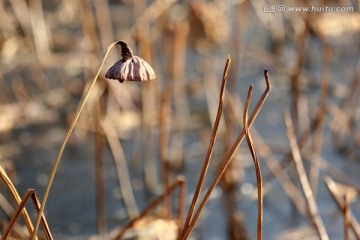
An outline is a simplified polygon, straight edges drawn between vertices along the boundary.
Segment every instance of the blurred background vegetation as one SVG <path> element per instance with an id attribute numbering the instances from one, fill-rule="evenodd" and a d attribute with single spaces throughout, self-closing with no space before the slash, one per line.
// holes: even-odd
<path id="1" fill-rule="evenodd" d="M 302 203 L 306 202 L 291 156 L 283 118 L 283 111 L 290 111 L 301 153 L 320 216 L 331 239 L 343 239 L 345 233 L 343 207 L 349 206 L 355 218 L 360 219 L 359 189 L 360 103 L 360 27 L 359 0 L 301 1 L 201 0 L 191 1 L 159 0 L 155 1 L 135 0 L 0 0 L 0 163 L 14 183 L 21 197 L 30 188 L 35 188 L 41 200 L 53 164 L 84 89 L 93 76 L 107 47 L 114 41 L 125 40 L 134 52 L 152 65 L 157 75 L 155 80 L 143 83 L 119 82 L 104 78 L 105 71 L 121 58 L 119 49 L 112 51 L 66 149 L 51 191 L 45 213 L 51 230 L 56 239 L 86 239 L 116 231 L 148 205 L 150 200 L 162 193 L 167 182 L 173 182 L 179 174 L 187 178 L 186 213 L 188 208 L 209 142 L 219 99 L 220 81 L 228 54 L 232 60 L 228 80 L 222 119 L 211 165 L 205 185 L 205 190 L 242 127 L 243 102 L 249 85 L 254 84 L 253 98 L 258 99 L 266 87 L 263 75 L 264 68 L 269 68 L 272 87 L 270 95 L 251 129 L 263 172 L 264 190 L 264 239 L 319 239 Z M 256 235 L 256 180 L 251 158 L 245 143 L 238 151 L 221 182 L 215 191 L 191 238 L 196 239 L 254 239 Z M 5 184 L 0 184 L 0 220 L 5 227 L 17 207 Z M 348 12 L 290 11 L 289 6 L 350 6 L 353 10 Z M 27 234 L 21 219 L 14 233 L 24 239 Z M 295 189 L 300 199 L 289 198 L 290 189 Z M 29 213 L 34 220 L 37 214 L 28 203 Z M 335 183 L 336 192 L 328 191 L 330 183 Z M 166 162 L 166 173 L 161 165 Z M 285 6 L 284 12 L 278 6 Z"/>

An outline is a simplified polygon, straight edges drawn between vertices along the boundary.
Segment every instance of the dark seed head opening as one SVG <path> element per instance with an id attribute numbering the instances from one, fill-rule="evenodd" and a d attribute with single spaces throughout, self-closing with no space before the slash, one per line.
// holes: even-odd
<path id="1" fill-rule="evenodd" d="M 116 44 L 120 45 L 121 49 L 121 55 L 124 61 L 125 61 L 131 58 L 133 55 L 132 51 L 124 41 L 120 41 Z"/>

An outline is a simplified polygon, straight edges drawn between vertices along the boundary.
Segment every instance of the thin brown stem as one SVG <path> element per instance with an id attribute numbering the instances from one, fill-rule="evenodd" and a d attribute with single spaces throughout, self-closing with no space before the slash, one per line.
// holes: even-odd
<path id="1" fill-rule="evenodd" d="M 145 84 L 141 89 L 141 99 L 143 111 L 141 113 L 141 134 L 142 156 L 144 164 L 144 176 L 147 189 L 154 193 L 160 189 L 159 183 L 157 178 L 156 157 L 155 158 L 156 141 L 147 141 L 155 138 L 155 131 L 154 124 L 161 125 L 158 121 L 158 116 L 159 112 L 157 107 L 158 91 L 157 87 L 158 81 L 153 84 Z M 139 42 L 139 49 L 143 58 L 151 64 L 153 61 L 153 47 L 150 40 L 150 22 L 144 22 L 144 23 L 136 27 L 136 38 Z M 134 14 L 138 19 L 141 18 L 148 8 L 146 6 L 147 2 L 143 0 L 134 1 Z M 164 212 L 169 209 L 170 203 L 168 204 L 164 204 Z M 164 188 L 168 184 L 164 181 Z"/>
<path id="2" fill-rule="evenodd" d="M 349 197 L 347 193 L 345 193 L 344 196 L 344 204 L 343 208 L 344 220 L 344 240 L 349 240 L 350 238 L 349 228 L 350 226 L 350 208 Z"/>
<path id="3" fill-rule="evenodd" d="M 186 97 L 186 86 L 184 73 L 186 72 L 185 68 L 186 62 L 186 48 L 187 38 L 189 30 L 189 26 L 187 21 L 180 21 L 175 23 L 173 45 L 172 73 L 172 89 L 174 104 L 174 112 L 176 124 L 175 134 L 174 134 L 171 147 L 177 151 L 173 151 L 171 164 L 175 169 L 179 169 L 183 164 L 183 150 L 185 130 L 188 124 L 189 114 L 189 105 L 188 101 Z"/>
<path id="4" fill-rule="evenodd" d="M 303 67 L 305 60 L 305 54 L 306 42 L 309 34 L 310 22 L 310 13 L 308 13 L 303 17 L 304 26 L 297 39 L 296 45 L 297 51 L 296 63 L 294 68 L 292 71 L 290 79 L 291 81 L 291 104 L 292 114 L 294 121 L 294 123 L 296 130 L 295 132 L 298 133 L 300 129 L 299 126 L 301 117 L 301 112 L 299 112 L 299 106 L 298 106 L 301 95 L 300 85 L 301 75 Z"/>
<path id="5" fill-rule="evenodd" d="M 305 207 L 305 203 L 300 192 L 295 185 L 289 178 L 285 171 L 277 171 L 277 169 L 281 169 L 281 167 L 269 146 L 265 142 L 262 138 L 256 131 L 253 127 L 253 132 L 252 136 L 254 136 L 256 143 L 257 141 L 258 147 L 257 147 L 259 154 L 267 161 L 264 161 L 267 167 L 276 180 L 302 216 L 307 217 L 307 212 Z M 262 182 L 266 182 L 266 180 Z"/>
<path id="6" fill-rule="evenodd" d="M 139 211 L 136 204 L 135 198 L 131 184 L 131 181 L 126 162 L 124 154 L 114 127 L 110 121 L 104 120 L 101 125 L 104 131 L 105 135 L 110 147 L 114 160 L 119 181 L 120 190 L 124 201 L 127 212 L 129 217 L 132 218 L 138 215 Z"/>
<path id="7" fill-rule="evenodd" d="M 224 100 L 225 92 L 226 81 L 231 61 L 230 57 L 228 57 L 228 58 L 225 65 L 222 82 L 220 93 L 219 103 L 218 108 L 217 114 L 209 146 L 203 165 L 199 178 L 196 188 L 194 193 L 189 211 L 184 225 L 184 229 L 189 226 L 190 221 L 193 215 L 199 195 L 201 191 L 206 174 L 208 169 L 213 151 L 214 145 L 216 138 L 219 125 L 222 114 L 222 108 Z"/>
<path id="8" fill-rule="evenodd" d="M 100 132 L 102 132 L 101 123 L 101 118 L 103 117 L 105 108 L 104 105 L 104 95 L 99 95 L 99 102 L 96 103 L 94 114 L 95 122 L 95 131 L 96 129 L 95 136 L 95 190 L 96 204 L 97 226 L 99 235 L 106 233 L 106 223 L 105 202 L 105 196 L 104 165 L 104 150 L 105 142 L 104 135 Z"/>
<path id="9" fill-rule="evenodd" d="M 6 240 L 15 224 L 22 210 L 24 209 L 25 205 L 29 199 L 31 194 L 32 193 L 28 191 L 25 195 L 23 199 L 20 203 L 16 211 L 2 235 L 2 236 L 1 240 Z"/>
<path id="10" fill-rule="evenodd" d="M 186 179 L 184 178 L 180 178 L 182 179 L 180 183 L 179 197 L 178 210 L 178 221 L 179 231 L 178 235 L 180 235 L 181 234 L 182 226 L 184 215 L 185 206 L 186 194 Z"/>
<path id="11" fill-rule="evenodd" d="M 257 143 L 257 147 L 258 153 L 267 161 L 264 161 L 271 173 L 277 180 L 279 184 L 301 214 L 305 217 L 307 217 L 307 212 L 305 207 L 305 203 L 300 192 L 290 179 L 288 178 L 287 173 L 283 171 L 283 167 L 277 162 L 279 162 L 276 158 L 272 152 L 272 150 L 257 131 L 256 128 L 252 127 L 252 136 Z M 242 105 L 240 99 L 236 98 L 230 94 L 226 95 L 230 103 L 230 108 L 231 112 L 236 112 L 238 107 Z M 243 125 L 242 120 L 235 116 L 231 116 L 237 119 L 238 124 L 241 126 Z M 286 149 L 286 154 L 288 154 L 288 149 Z M 263 176 L 263 183 L 264 181 L 265 178 Z"/>
<path id="12" fill-rule="evenodd" d="M 257 230 L 257 239 L 260 240 L 262 239 L 262 232 L 263 210 L 263 198 L 262 181 L 261 170 L 259 162 L 254 145 L 253 141 L 250 134 L 248 123 L 248 110 L 252 94 L 252 84 L 249 88 L 248 94 L 245 105 L 244 110 L 243 119 L 243 123 L 245 131 L 245 137 L 253 159 L 256 172 L 257 185 L 258 195 L 258 209 Z"/>
<path id="13" fill-rule="evenodd" d="M 51 50 L 51 38 L 50 33 L 47 28 L 46 22 L 44 14 L 42 0 L 32 0 L 30 1 L 29 2 L 29 11 L 30 19 L 33 35 L 35 45 L 38 56 L 50 54 Z"/>
<path id="14" fill-rule="evenodd" d="M 170 100 L 170 96 L 171 92 L 168 88 L 164 88 L 162 92 L 160 111 L 159 124 L 159 141 L 161 168 L 161 174 L 164 187 L 164 191 L 168 187 L 169 183 L 169 174 L 170 176 L 169 169 L 169 137 L 170 135 L 169 130 L 170 126 L 169 126 L 171 115 Z M 169 199 L 165 199 L 164 208 L 164 214 L 167 215 L 170 213 L 170 209 L 171 203 Z"/>
<path id="15" fill-rule="evenodd" d="M 304 194 L 306 198 L 308 210 L 312 222 L 318 234 L 320 239 L 324 240 L 328 240 L 329 238 L 326 231 L 325 227 L 318 213 L 317 207 L 309 181 L 306 174 L 302 159 L 300 152 L 300 148 L 299 147 L 296 139 L 294 127 L 289 113 L 285 111 L 285 122 L 289 141 L 292 155 L 299 178 Z"/>
<path id="16" fill-rule="evenodd" d="M 313 133 L 312 152 L 312 160 L 313 164 L 310 169 L 310 182 L 313 192 L 316 193 L 318 184 L 319 172 L 320 166 L 320 162 L 318 156 L 321 156 L 322 142 L 323 128 L 325 117 L 327 110 L 327 101 L 329 89 L 329 68 L 330 60 L 329 62 L 330 54 L 330 48 L 326 40 L 322 36 L 323 48 L 323 64 L 321 85 L 320 102 L 320 107 L 317 113 L 316 120 L 318 124 L 317 128 L 315 128 Z"/>
<path id="17" fill-rule="evenodd" d="M 99 53 L 98 49 L 99 43 L 97 36 L 96 29 L 95 16 L 94 16 L 91 4 L 92 3 L 88 0 L 83 0 L 79 1 L 79 9 L 82 27 L 82 29 L 84 36 L 89 41 L 89 45 L 90 47 L 89 51 L 94 54 L 98 54 Z"/>
<path id="18" fill-rule="evenodd" d="M 343 198 L 342 200 L 341 194 L 336 184 L 329 176 L 325 176 L 324 179 L 325 185 L 328 189 L 331 194 L 331 195 L 335 201 L 335 202 L 340 210 L 341 211 L 342 211 L 344 203 L 343 202 Z M 360 240 L 360 226 L 358 222 L 351 212 L 349 214 L 349 224 L 355 235 L 356 239 Z"/>
<path id="19" fill-rule="evenodd" d="M 200 205 L 188 227 L 183 230 L 182 238 L 180 239 L 184 240 L 188 238 L 201 214 L 201 213 L 209 199 L 212 192 L 220 180 L 227 168 L 234 155 L 242 141 L 245 135 L 245 130 L 243 129 L 235 141 L 228 154 L 222 163 L 215 177 L 205 195 Z M 260 99 L 256 105 L 248 121 L 249 128 L 252 125 L 267 97 L 271 88 L 269 80 L 268 70 L 264 70 L 264 75 L 267 87 Z"/>
<path id="20" fill-rule="evenodd" d="M 112 28 L 111 19 L 111 17 L 109 5 L 109 1 L 96 0 L 94 1 L 95 9 L 95 20 L 97 24 L 101 41 L 102 49 L 105 49 L 108 43 L 114 41 L 114 32 Z"/>
<path id="21" fill-rule="evenodd" d="M 0 164 L 0 177 L 1 179 L 9 190 L 16 202 L 20 205 L 20 204 L 22 200 L 16 189 L 14 185 L 7 174 L 6 173 L 3 167 Z M 23 216 L 29 234 L 30 236 L 33 231 L 33 225 L 31 221 L 30 217 L 26 209 L 24 208 L 21 212 Z"/>
<path id="22" fill-rule="evenodd" d="M 46 218 L 47 217 L 43 214 L 41 217 L 41 223 L 44 229 L 45 234 L 47 239 L 53 239 L 53 238 L 50 231 Z M 31 189 L 27 190 L 29 191 L 33 191 L 33 194 L 31 194 L 31 198 L 34 205 L 35 209 L 37 213 L 38 214 L 39 214 L 40 208 L 40 203 L 37 195 L 35 190 Z"/>
<path id="23" fill-rule="evenodd" d="M 3 233 L 1 240 L 5 240 L 9 237 L 10 233 L 19 217 L 20 213 L 24 210 L 27 203 L 30 198 L 32 198 L 33 203 L 37 212 L 39 213 L 40 204 L 39 203 L 34 189 L 29 189 L 18 206 L 18 207 L 12 218 Z M 49 229 L 46 219 L 44 215 L 42 215 L 41 218 L 42 226 L 44 227 L 44 231 L 47 239 L 51 240 L 53 238 Z"/>
<path id="24" fill-rule="evenodd" d="M 185 182 L 185 178 L 181 176 L 179 177 L 178 177 L 176 181 L 168 187 L 164 193 L 152 201 L 144 211 L 137 217 L 133 219 L 118 232 L 113 238 L 113 240 L 119 240 L 132 225 L 137 221 L 145 217 L 152 210 L 156 207 L 176 189 L 176 187 L 180 186 L 184 186 Z"/>
<path id="25" fill-rule="evenodd" d="M 38 215 L 37 220 L 33 234 L 31 240 L 35 240 L 39 226 L 40 225 L 41 217 L 44 211 L 48 196 L 58 168 L 63 153 L 68 141 L 75 126 L 82 110 L 84 108 L 85 104 L 88 99 L 90 95 L 91 91 L 95 85 L 97 79 L 108 55 L 110 51 L 118 42 L 115 42 L 110 45 L 105 53 L 100 65 L 93 79 L 85 93 L 82 98 L 78 106 L 75 116 L 69 129 L 61 146 L 50 175 L 46 188 L 42 202 L 40 210 Z"/>

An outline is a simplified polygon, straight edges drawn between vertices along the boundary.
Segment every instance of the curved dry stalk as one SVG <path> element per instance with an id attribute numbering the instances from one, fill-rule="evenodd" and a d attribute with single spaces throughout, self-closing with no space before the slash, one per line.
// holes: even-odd
<path id="1" fill-rule="evenodd" d="M 21 198 L 12 182 L 1 165 L 0 166 L 0 177 L 9 190 L 18 205 L 20 205 L 21 201 L 22 201 Z M 23 209 L 22 212 L 21 212 L 25 221 L 25 224 L 29 233 L 30 236 L 33 231 L 33 225 L 30 218 L 28 213 L 26 209 Z"/>
<path id="2" fill-rule="evenodd" d="M 309 176 L 310 184 L 314 193 L 316 195 L 318 184 L 319 175 L 320 167 L 320 161 L 318 157 L 321 155 L 322 146 L 323 142 L 323 130 L 327 109 L 327 101 L 329 93 L 329 77 L 330 55 L 330 48 L 327 40 L 322 36 L 321 39 L 323 43 L 323 64 L 320 95 L 320 104 L 319 102 L 320 107 L 316 114 L 315 122 L 318 122 L 318 126 L 314 130 L 313 134 L 312 149 L 312 160 L 313 164 L 311 166 Z"/>
<path id="3" fill-rule="evenodd" d="M 118 42 L 115 42 L 110 45 L 109 46 L 105 53 L 101 63 L 95 75 L 90 84 L 90 85 L 83 96 L 78 106 L 75 116 L 67 133 L 58 154 L 50 175 L 49 180 L 46 187 L 40 210 L 38 215 L 37 220 L 33 234 L 31 240 L 34 240 L 37 234 L 38 229 L 40 224 L 42 214 L 43 214 L 46 202 L 56 173 L 62 156 L 64 150 L 70 137 L 73 130 L 76 124 L 81 112 L 84 107 L 86 102 L 90 95 L 91 91 L 95 85 L 97 79 L 99 74 L 110 51 Z"/>
<path id="4" fill-rule="evenodd" d="M 343 200 L 341 196 L 341 194 L 336 184 L 332 179 L 331 177 L 327 176 L 326 175 L 323 179 L 325 183 L 325 185 L 328 189 L 336 203 L 339 209 L 342 210 L 344 205 Z M 350 226 L 353 231 L 353 232 L 356 237 L 356 239 L 360 239 L 360 225 L 357 220 L 351 212 L 349 208 L 348 220 Z"/>
<path id="5" fill-rule="evenodd" d="M 245 135 L 245 130 L 243 129 L 234 143 L 225 159 L 223 161 L 216 175 L 199 206 L 193 218 L 188 227 L 184 228 L 181 239 L 184 240 L 188 238 L 201 214 L 201 213 L 209 199 L 212 192 L 218 183 L 225 172 L 229 164 L 242 141 Z M 264 72 L 265 82 L 266 80 L 267 87 L 260 99 L 256 105 L 248 121 L 249 128 L 252 125 L 259 112 L 267 97 L 270 91 L 271 87 L 268 72 L 267 68 Z"/>
<path id="6" fill-rule="evenodd" d="M 173 5 L 177 1 L 173 0 L 164 0 L 166 1 L 161 0 L 157 0 L 147 7 L 146 9 L 137 20 L 130 30 L 129 29 L 129 33 L 132 35 L 136 34 L 136 30 L 137 30 L 139 26 L 143 26 L 150 22 L 154 21 L 161 16 L 161 14 Z"/>
<path id="7" fill-rule="evenodd" d="M 349 197 L 348 193 L 345 193 L 344 196 L 344 204 L 343 208 L 344 220 L 344 240 L 349 240 L 350 238 L 349 230 L 350 226 L 350 208 Z"/>
<path id="8" fill-rule="evenodd" d="M 285 171 L 279 171 L 281 167 L 269 146 L 265 142 L 260 135 L 256 131 L 253 127 L 252 131 L 252 135 L 256 139 L 258 152 L 262 158 L 266 159 L 265 163 L 270 172 L 277 181 L 280 186 L 302 216 L 307 217 L 306 205 L 302 197 L 302 193 L 299 191 L 295 185 L 289 178 Z M 265 179 L 265 185 L 266 183 L 266 178 L 262 178 Z"/>
<path id="9" fill-rule="evenodd" d="M 180 200 L 179 201 L 179 214 L 178 218 L 180 223 L 182 220 L 182 210 L 184 207 L 185 190 L 186 182 L 185 177 L 181 176 L 177 178 L 177 179 L 173 184 L 169 185 L 169 186 L 163 194 L 153 200 L 148 206 L 139 216 L 133 219 L 118 232 L 112 239 L 115 240 L 120 240 L 127 230 L 132 227 L 135 222 L 145 217 L 152 210 L 156 207 L 162 202 L 179 186 L 180 190 L 179 195 Z"/>
<path id="10" fill-rule="evenodd" d="M 262 181 L 261 170 L 259 162 L 253 142 L 249 131 L 248 121 L 248 110 L 252 94 L 252 84 L 249 88 L 248 94 L 245 105 L 244 110 L 243 118 L 243 122 L 245 133 L 246 140 L 253 159 L 255 167 L 256 173 L 257 184 L 258 196 L 258 209 L 257 230 L 257 239 L 260 240 L 262 239 L 262 233 L 263 211 L 263 196 Z"/>
<path id="11" fill-rule="evenodd" d="M 216 138 L 218 128 L 222 113 L 223 101 L 224 103 L 225 89 L 228 72 L 230 65 L 231 61 L 230 56 L 229 56 L 226 62 L 224 70 L 220 94 L 218 109 L 214 126 L 206 157 L 205 158 L 198 182 L 194 193 L 187 217 L 184 225 L 184 229 L 189 226 L 190 221 L 193 215 L 198 198 L 201 191 L 206 174 L 209 166 Z"/>
<path id="12" fill-rule="evenodd" d="M 0 192 L 0 209 L 9 217 L 11 217 L 15 211 L 13 207 L 4 195 Z"/>
<path id="13" fill-rule="evenodd" d="M 17 209 L 3 233 L 1 240 L 6 240 L 14 226 L 21 212 L 21 211 L 25 210 L 25 207 L 29 199 L 31 198 L 35 207 L 36 211 L 39 212 L 40 206 L 36 193 L 34 189 L 29 189 L 26 193 L 24 197 L 19 204 Z M 47 223 L 46 218 L 43 214 L 41 218 L 42 226 L 43 224 L 45 234 L 47 239 L 51 240 L 53 238 Z"/>
<path id="14" fill-rule="evenodd" d="M 169 125 L 171 117 L 171 109 L 170 105 L 171 93 L 170 89 L 166 86 L 161 93 L 161 98 L 159 114 L 160 115 L 159 120 L 159 147 L 160 163 L 160 167 L 163 184 L 164 191 L 169 185 L 169 149 L 170 127 Z M 171 216 L 171 204 L 170 199 L 165 199 L 165 202 L 163 206 L 164 216 Z M 154 168 L 156 165 L 149 161 L 145 161 L 146 164 L 150 164 L 147 166 L 145 165 L 145 175 L 147 175 L 147 171 L 153 168 L 147 167 L 152 164 Z M 151 171 L 154 173 L 156 171 Z M 155 177 L 154 179 L 156 179 L 156 174 Z"/>
<path id="15" fill-rule="evenodd" d="M 129 218 L 133 218 L 138 215 L 139 215 L 139 211 L 136 204 L 135 198 L 131 184 L 131 180 L 123 151 L 118 139 L 115 128 L 109 121 L 104 120 L 101 122 L 101 126 L 104 132 L 115 162 L 116 170 L 118 177 L 120 189 L 126 208 Z"/>
<path id="16" fill-rule="evenodd" d="M 255 127 L 252 127 L 252 132 L 251 136 L 254 138 L 257 143 L 257 151 L 259 155 L 266 159 L 265 163 L 270 172 L 277 181 L 285 193 L 290 199 L 302 216 L 307 217 L 306 204 L 302 197 L 302 194 L 288 177 L 282 167 L 278 162 L 278 161 L 272 152 L 272 149 L 266 144 L 264 140 L 258 132 Z M 234 96 L 228 95 L 227 99 L 230 103 L 230 112 L 237 112 L 238 108 L 243 105 L 239 99 L 235 99 Z M 243 127 L 243 120 L 234 115 L 239 125 Z M 265 181 L 266 177 L 262 179 L 264 183 Z"/>
<path id="17" fill-rule="evenodd" d="M 103 93 L 99 95 L 97 104 L 95 102 L 94 119 L 95 117 L 94 127 L 96 131 L 95 136 L 95 204 L 96 212 L 97 230 L 100 236 L 101 235 L 105 234 L 106 230 L 106 218 L 105 195 L 105 191 L 104 168 L 104 155 L 105 141 L 104 136 L 100 133 L 102 130 L 100 121 L 104 114 L 105 102 Z"/>
<path id="18" fill-rule="evenodd" d="M 305 170 L 301 156 L 299 147 L 296 138 L 294 128 L 289 112 L 285 112 L 284 116 L 286 128 L 291 150 L 292 155 L 292 159 L 294 160 L 296 170 L 299 176 L 299 179 L 307 202 L 307 206 L 310 218 L 321 240 L 329 240 L 325 227 L 319 215 L 315 199 L 308 179 Z"/>

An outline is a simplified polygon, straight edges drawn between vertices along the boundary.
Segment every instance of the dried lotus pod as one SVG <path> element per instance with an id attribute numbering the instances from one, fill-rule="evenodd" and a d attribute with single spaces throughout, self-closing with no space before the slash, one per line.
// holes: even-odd
<path id="1" fill-rule="evenodd" d="M 125 42 L 119 41 L 118 43 L 121 48 L 121 53 L 122 59 L 115 63 L 107 72 L 105 76 L 106 78 L 119 80 L 121 83 L 125 81 L 148 81 L 156 78 L 154 71 L 150 65 L 146 61 L 141 58 L 137 56 L 133 56 L 132 52 Z"/>

